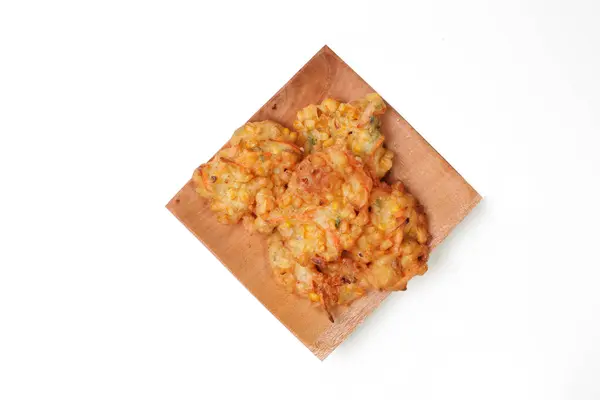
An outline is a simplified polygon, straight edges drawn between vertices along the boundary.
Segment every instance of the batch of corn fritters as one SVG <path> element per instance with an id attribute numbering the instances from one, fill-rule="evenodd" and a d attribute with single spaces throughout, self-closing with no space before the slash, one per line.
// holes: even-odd
<path id="1" fill-rule="evenodd" d="M 426 272 L 429 253 L 427 219 L 419 204 L 400 182 L 389 184 L 382 180 L 392 166 L 394 154 L 385 147 L 378 117 L 386 112 L 386 104 L 378 94 L 374 93 L 346 104 L 329 98 L 318 105 L 310 105 L 299 111 L 292 130 L 272 121 L 250 122 L 238 129 L 224 147 L 208 162 L 202 165 L 194 172 L 193 181 L 198 194 L 209 200 L 211 209 L 222 224 L 235 224 L 242 222 L 249 231 L 268 235 L 268 259 L 276 280 L 290 292 L 307 298 L 324 309 L 331 321 L 338 306 L 347 305 L 370 290 L 404 290 L 412 277 Z"/>

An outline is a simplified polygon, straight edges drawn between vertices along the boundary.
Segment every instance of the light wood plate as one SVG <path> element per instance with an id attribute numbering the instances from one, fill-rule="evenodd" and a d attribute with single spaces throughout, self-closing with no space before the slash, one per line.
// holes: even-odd
<path id="1" fill-rule="evenodd" d="M 344 309 L 337 311 L 335 323 L 331 323 L 323 311 L 311 305 L 309 301 L 287 293 L 275 283 L 266 259 L 266 241 L 263 235 L 247 233 L 241 225 L 231 226 L 219 224 L 205 201 L 197 196 L 189 181 L 166 206 L 216 257 L 217 257 L 245 287 L 303 343 L 320 359 L 324 359 L 388 296 L 389 292 L 373 292 Z M 381 119 L 387 147 L 395 152 L 394 165 L 390 175 L 390 181 L 401 180 L 423 205 L 429 219 L 433 246 L 439 244 L 460 221 L 474 208 L 481 198 L 477 192 L 388 104 L 388 110 Z M 273 120 L 291 128 L 297 111 L 309 104 L 319 103 L 328 96 L 343 101 L 350 101 L 375 91 L 326 45 L 252 117 L 249 121 Z"/>

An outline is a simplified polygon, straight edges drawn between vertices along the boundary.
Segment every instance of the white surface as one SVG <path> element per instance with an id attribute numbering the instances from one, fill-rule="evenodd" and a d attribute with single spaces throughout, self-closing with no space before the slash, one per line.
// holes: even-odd
<path id="1" fill-rule="evenodd" d="M 600 53 L 599 2 L 561 1 L 442 2 L 403 1 L 375 8 L 377 1 L 336 6 L 307 2 L 261 4 L 123 1 L 85 2 L 1 2 L 0 13 L 0 399 L 186 399 L 249 398 L 276 399 L 354 398 L 459 399 L 600 399 L 600 310 L 598 250 L 598 210 L 600 102 Z M 205 160 L 326 42 L 377 90 L 485 197 L 484 201 L 433 255 L 428 274 L 411 282 L 408 292 L 394 295 L 322 364 L 301 344 L 163 207 L 201 161 Z"/>

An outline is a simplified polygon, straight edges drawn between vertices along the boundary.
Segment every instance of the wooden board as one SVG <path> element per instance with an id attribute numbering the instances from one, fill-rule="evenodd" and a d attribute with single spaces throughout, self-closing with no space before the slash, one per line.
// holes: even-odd
<path id="1" fill-rule="evenodd" d="M 390 293 L 374 292 L 354 303 L 345 310 L 338 311 L 335 323 L 331 323 L 323 311 L 311 305 L 309 301 L 290 295 L 275 283 L 266 260 L 266 241 L 263 235 L 247 233 L 241 225 L 233 226 L 219 224 L 203 199 L 197 196 L 189 181 L 166 206 L 232 273 L 267 308 L 303 343 L 320 359 L 327 357 Z M 481 198 L 478 194 L 388 103 L 388 110 L 381 119 L 387 147 L 395 152 L 394 165 L 390 175 L 390 181 L 401 180 L 423 205 L 429 218 L 433 246 L 439 244 L 460 221 L 474 208 Z M 278 92 L 252 117 L 250 121 L 270 119 L 291 128 L 297 111 L 309 104 L 319 103 L 328 96 L 344 101 L 350 101 L 375 91 L 330 49 L 326 45 Z"/>

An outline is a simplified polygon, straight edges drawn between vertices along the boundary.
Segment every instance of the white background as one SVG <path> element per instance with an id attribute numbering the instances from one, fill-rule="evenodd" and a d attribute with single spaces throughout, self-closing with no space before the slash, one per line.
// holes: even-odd
<path id="1" fill-rule="evenodd" d="M 197 2 L 113 1 L 1 2 L 0 12 L 0 399 L 316 399 L 402 398 L 411 399 L 600 399 L 599 201 L 600 55 L 599 3 L 595 1 L 460 1 L 350 2 Z M 288 331 L 163 207 L 201 162 L 211 156 L 229 136 L 326 43 L 391 103 L 486 199 L 433 254 L 428 274 L 411 281 L 408 292 L 394 294 L 324 362 L 320 362 Z"/>

